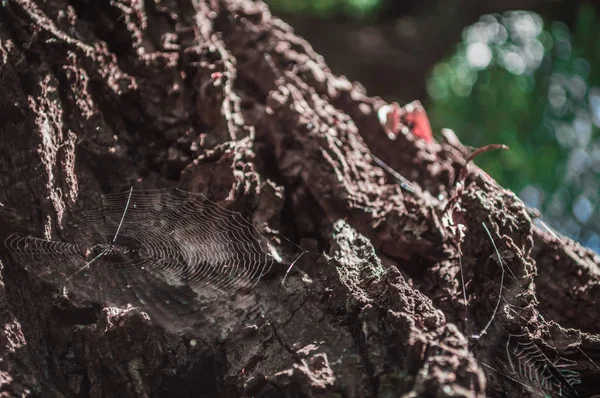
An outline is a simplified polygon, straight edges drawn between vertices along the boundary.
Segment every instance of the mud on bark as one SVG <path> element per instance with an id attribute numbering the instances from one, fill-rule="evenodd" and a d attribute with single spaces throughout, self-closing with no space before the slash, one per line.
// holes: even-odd
<path id="1" fill-rule="evenodd" d="M 263 233 L 278 242 L 286 261 L 251 293 L 203 316 L 197 334 L 179 336 L 165 332 L 137 309 L 104 308 L 35 279 L 3 252 L 0 291 L 0 390 L 8 396 L 333 396 L 348 397 L 379 396 L 533 396 L 543 393 L 566 396 L 592 396 L 600 379 L 600 323 L 596 309 L 600 283 L 599 257 L 575 243 L 535 226 L 525 205 L 471 164 L 462 190 L 455 186 L 469 153 L 449 131 L 441 142 L 427 143 L 407 133 L 390 142 L 376 113 L 385 102 L 368 96 L 359 84 L 331 74 L 323 59 L 287 25 L 270 14 L 264 3 L 247 1 L 53 1 L 8 0 L 0 8 L 0 114 L 0 239 L 14 232 L 65 241 L 76 233 L 65 222 L 83 209 L 99 207 L 101 193 L 172 186 L 201 193 L 244 214 Z M 373 154 L 412 182 L 414 192 L 403 191 L 394 179 L 373 161 Z M 288 266 L 301 251 L 282 236 L 311 251 L 298 261 L 282 287 L 280 282 Z M 457 205 L 448 214 L 446 203 L 458 192 Z M 461 280 L 461 264 L 468 302 L 465 310 Z M 458 223 L 466 230 L 462 239 L 457 231 Z"/>

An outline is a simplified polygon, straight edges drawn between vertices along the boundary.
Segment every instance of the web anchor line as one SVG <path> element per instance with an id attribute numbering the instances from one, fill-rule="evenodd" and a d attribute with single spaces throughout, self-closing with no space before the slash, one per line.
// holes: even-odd
<path id="1" fill-rule="evenodd" d="M 484 221 L 482 225 L 486 232 L 494 248 L 497 255 L 500 266 L 502 271 L 501 276 L 499 296 L 497 301 L 492 315 L 482 331 L 478 334 L 473 334 L 471 337 L 474 339 L 478 340 L 486 334 L 488 329 L 491 325 L 496 315 L 500 305 L 502 298 L 502 292 L 504 285 L 505 270 L 505 266 L 502 258 L 489 231 Z"/>
<path id="2" fill-rule="evenodd" d="M 115 243 L 122 225 L 125 218 L 125 216 L 129 207 L 133 191 L 133 185 L 130 189 L 130 190 L 125 208 L 122 216 L 115 234 L 112 242 L 113 244 Z"/>
<path id="3" fill-rule="evenodd" d="M 107 253 L 109 249 L 105 249 L 99 254 L 87 263 L 74 273 L 68 277 L 67 276 L 66 282 L 70 281 L 81 272 L 86 269 L 88 269 L 91 264 L 100 259 L 103 255 Z"/>
<path id="4" fill-rule="evenodd" d="M 392 168 L 387 164 L 373 154 L 371 153 L 370 155 L 376 164 L 384 169 L 388 173 L 398 182 L 400 187 L 410 193 L 415 193 L 415 189 L 414 189 L 409 180 L 408 180 L 403 176 Z"/>

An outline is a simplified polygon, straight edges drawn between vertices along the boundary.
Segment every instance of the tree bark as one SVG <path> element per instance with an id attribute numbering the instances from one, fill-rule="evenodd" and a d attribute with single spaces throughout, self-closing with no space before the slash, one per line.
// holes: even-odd
<path id="1" fill-rule="evenodd" d="M 566 396 L 590 396 L 600 391 L 600 314 L 597 309 L 600 286 L 599 257 L 583 247 L 533 224 L 532 213 L 521 201 L 467 161 L 469 153 L 448 130 L 439 144 L 416 138 L 407 124 L 395 140 L 390 140 L 377 114 L 385 102 L 367 95 L 361 85 L 333 75 L 319 55 L 284 22 L 271 16 L 264 3 L 245 0 L 66 1 L 8 0 L 0 7 L 0 240 L 16 232 L 65 242 L 78 233 L 68 222 L 83 210 L 101 207 L 101 193 L 177 186 L 189 192 L 198 192 L 242 214 L 275 243 L 285 260 L 246 294 L 204 315 L 193 333 L 178 334 L 156 325 L 141 311 L 93 304 L 29 274 L 3 247 L 0 286 L 0 389 L 4 396 L 157 397 L 278 396 L 401 397 Z M 374 161 L 374 155 L 410 181 L 413 189 L 403 190 L 391 174 Z M 296 258 L 284 285 L 281 280 Z M 459 173 L 466 166 L 464 182 Z"/>

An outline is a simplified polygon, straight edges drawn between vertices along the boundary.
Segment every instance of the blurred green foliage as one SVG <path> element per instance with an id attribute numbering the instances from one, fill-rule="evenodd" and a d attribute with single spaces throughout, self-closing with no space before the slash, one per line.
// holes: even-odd
<path id="1" fill-rule="evenodd" d="M 321 18 L 325 18 L 339 16 L 343 16 L 354 19 L 367 19 L 374 15 L 380 5 L 381 0 L 267 0 L 265 1 L 274 12 L 280 12 L 294 14 L 301 14 L 315 16 Z"/>
<path id="2" fill-rule="evenodd" d="M 510 151 L 490 153 L 479 158 L 477 163 L 502 185 L 513 190 L 529 205 L 540 209 L 551 226 L 600 252 L 600 127 L 600 24 L 593 6 L 580 6 L 578 17 L 573 29 L 561 22 L 544 22 L 540 16 L 532 12 L 514 11 L 499 15 L 486 15 L 463 31 L 463 39 L 452 56 L 434 67 L 427 82 L 429 97 L 427 110 L 435 130 L 445 127 L 453 129 L 464 143 L 476 147 L 491 143 L 502 143 L 511 147 Z"/>

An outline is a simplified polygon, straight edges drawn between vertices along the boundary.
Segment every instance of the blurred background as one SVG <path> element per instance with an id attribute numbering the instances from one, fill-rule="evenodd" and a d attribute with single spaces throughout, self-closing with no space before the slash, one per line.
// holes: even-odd
<path id="1" fill-rule="evenodd" d="M 478 147 L 491 143 L 502 143 L 510 146 L 510 151 L 491 152 L 480 157 L 476 162 L 502 185 L 516 192 L 527 205 L 539 209 L 550 226 L 598 252 L 600 247 L 600 6 L 598 2 L 563 0 L 423 0 L 408 1 L 389 0 L 266 0 L 273 13 L 288 22 L 322 54 L 334 72 L 363 83 L 370 94 L 403 104 L 418 98 L 424 103 L 435 133 L 444 127 L 453 129 L 464 144 Z"/>

